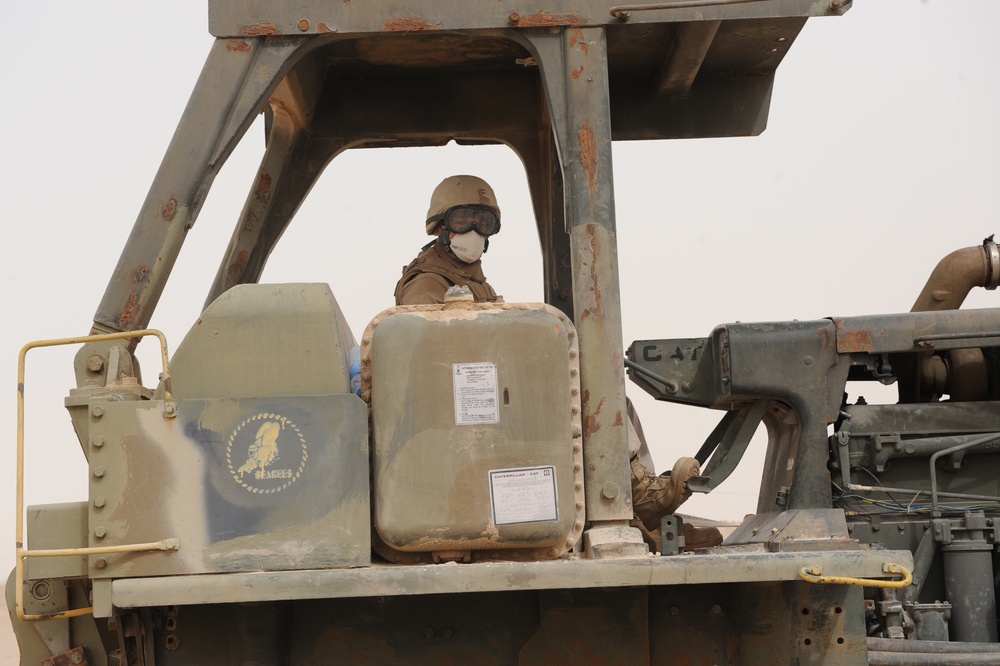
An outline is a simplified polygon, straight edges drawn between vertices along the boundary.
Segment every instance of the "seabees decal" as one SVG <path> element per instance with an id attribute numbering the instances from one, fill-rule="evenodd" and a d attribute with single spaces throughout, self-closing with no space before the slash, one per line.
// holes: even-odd
<path id="1" fill-rule="evenodd" d="M 247 490 L 254 493 L 276 493 L 288 487 L 298 479 L 305 468 L 308 457 L 306 440 L 298 427 L 286 417 L 273 413 L 261 412 L 245 420 L 236 427 L 229 438 L 226 453 L 227 464 L 234 480 Z"/>

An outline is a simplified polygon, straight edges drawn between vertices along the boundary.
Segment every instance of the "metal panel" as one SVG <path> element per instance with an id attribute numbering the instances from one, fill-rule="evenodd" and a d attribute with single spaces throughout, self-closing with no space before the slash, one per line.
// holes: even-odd
<path id="1" fill-rule="evenodd" d="M 91 556 L 91 578 L 366 565 L 370 560 L 370 516 L 368 494 L 367 409 L 358 396 L 344 395 L 280 398 L 180 400 L 176 419 L 164 419 L 161 401 L 91 404 L 90 546 L 140 543 L 173 537 L 181 539 L 178 552 Z"/>
<path id="2" fill-rule="evenodd" d="M 382 3 L 374 11 L 370 3 L 335 0 L 301 0 L 295 3 L 275 3 L 264 0 L 209 0 L 209 31 L 217 37 L 254 37 L 264 35 L 288 35 L 367 32 L 371 33 L 458 30 L 509 27 L 530 28 L 603 26 L 620 22 L 699 21 L 794 16 L 817 16 L 842 14 L 851 6 L 850 0 L 761 0 L 757 2 L 725 2 L 696 6 L 669 7 L 666 3 L 626 4 L 604 0 L 588 0 L 547 2 L 544 11 L 533 0 L 504 0 L 485 2 L 471 2 L 432 0 L 398 0 Z"/>
<path id="3" fill-rule="evenodd" d="M 885 576 L 882 565 L 892 562 L 911 569 L 913 561 L 910 551 L 786 552 L 716 552 L 712 554 L 613 560 L 567 560 L 548 562 L 490 562 L 461 565 L 447 564 L 406 566 L 379 565 L 355 570 L 336 569 L 308 571 L 262 572 L 123 579 L 112 581 L 112 599 L 116 607 L 126 608 L 175 604 L 230 603 L 253 601 L 361 597 L 503 591 L 662 585 L 690 585 L 708 583 L 744 583 L 798 580 L 802 567 L 821 566 L 824 573 L 868 578 Z"/>

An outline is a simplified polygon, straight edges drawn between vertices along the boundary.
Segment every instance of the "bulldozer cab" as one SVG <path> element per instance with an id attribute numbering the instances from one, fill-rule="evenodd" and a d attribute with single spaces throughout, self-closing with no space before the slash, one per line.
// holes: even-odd
<path id="1" fill-rule="evenodd" d="M 866 663 L 870 625 L 894 623 L 894 589 L 907 585 L 914 560 L 909 542 L 874 549 L 855 538 L 833 496 L 827 429 L 840 415 L 843 381 L 885 373 L 890 355 L 913 352 L 902 337 L 864 343 L 867 322 L 848 320 L 720 327 L 709 338 L 625 343 L 622 337 L 611 144 L 617 141 L 757 135 L 766 127 L 774 74 L 808 18 L 845 13 L 851 2 L 802 0 L 704 0 L 638 5 L 503 2 L 244 2 L 209 0 L 209 28 L 215 42 L 94 317 L 90 336 L 39 344 L 82 344 L 75 363 L 77 386 L 66 399 L 91 475 L 87 502 L 29 507 L 27 548 L 19 505 L 19 562 L 7 590 L 25 663 L 78 657 L 98 664 L 334 663 L 338 661 L 509 663 L 680 663 Z M 544 303 L 475 303 L 457 296 L 444 304 L 392 307 L 353 331 L 336 301 L 340 285 L 259 283 L 268 258 L 327 165 L 348 150 L 452 144 L 506 144 L 523 162 L 541 248 Z M 723 410 L 725 417 L 696 456 L 708 467 L 691 489 L 709 492 L 732 471 L 759 422 L 772 433 L 757 511 L 723 548 L 686 554 L 675 516 L 664 519 L 659 556 L 652 555 L 633 519 L 625 372 L 657 398 Z M 219 170 L 261 113 L 267 146 L 198 319 L 172 355 L 160 333 L 146 330 L 184 241 Z M 160 339 L 163 367 L 156 384 L 144 388 L 132 355 L 141 336 Z M 930 335 L 972 336 L 982 323 L 950 318 Z M 878 323 L 908 330 L 914 319 Z"/>

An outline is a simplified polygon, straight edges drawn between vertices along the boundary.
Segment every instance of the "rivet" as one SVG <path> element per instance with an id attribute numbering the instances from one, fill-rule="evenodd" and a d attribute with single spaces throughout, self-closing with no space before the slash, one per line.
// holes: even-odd
<path id="1" fill-rule="evenodd" d="M 573 545 L 573 543 L 572 541 L 567 539 L 565 542 L 565 546 L 567 549 L 571 549 Z"/>
<path id="2" fill-rule="evenodd" d="M 106 469 L 103 465 L 99 465 L 93 468 L 93 475 L 97 478 L 101 478 L 106 474 Z"/>
<path id="3" fill-rule="evenodd" d="M 579 532 L 582 528 L 582 522 L 578 521 L 574 523 L 574 530 Z"/>
<path id="4" fill-rule="evenodd" d="M 92 440 L 92 446 L 95 448 L 101 448 L 105 443 L 105 439 L 103 435 L 96 435 Z"/>
<path id="5" fill-rule="evenodd" d="M 574 466 L 574 471 L 577 472 L 581 471 L 582 469 L 582 465 L 579 463 L 575 463 Z"/>
<path id="6" fill-rule="evenodd" d="M 577 414 L 581 411 L 580 410 L 579 406 L 575 405 L 573 405 L 571 409 L 571 411 L 573 414 Z"/>
<path id="7" fill-rule="evenodd" d="M 300 31 L 308 31 L 310 24 L 307 19 L 301 19 L 297 24 Z"/>
<path id="8" fill-rule="evenodd" d="M 717 604 L 712 606 L 711 611 L 712 614 L 719 614 L 723 611 L 720 605 Z"/>
<path id="9" fill-rule="evenodd" d="M 803 360 L 803 363 L 808 366 L 812 365 L 814 361 L 813 357 L 809 356 L 805 356 Z"/>
<path id="10" fill-rule="evenodd" d="M 575 332 L 572 330 L 571 329 L 568 333 L 568 338 L 573 339 L 575 336 Z"/>
<path id="11" fill-rule="evenodd" d="M 613 483 L 607 483 L 602 487 L 601 494 L 605 499 L 610 500 L 614 500 L 618 496 L 619 492 L 617 485 Z"/>
<path id="12" fill-rule="evenodd" d="M 433 628 L 427 627 L 424 632 L 425 637 L 429 639 L 434 637 L 435 633 Z"/>
<path id="13" fill-rule="evenodd" d="M 103 508 L 106 504 L 106 498 L 103 496 L 98 496 L 94 501 L 94 506 L 97 508 Z"/>
<path id="14" fill-rule="evenodd" d="M 99 405 L 98 406 L 94 406 L 91 413 L 93 417 L 98 418 L 103 417 L 105 409 Z"/>
<path id="15" fill-rule="evenodd" d="M 576 350 L 572 350 L 569 352 L 569 356 L 572 360 L 572 358 L 576 358 L 577 354 Z"/>
<path id="16" fill-rule="evenodd" d="M 574 486 L 575 490 L 578 491 L 582 491 L 583 489 L 583 484 L 581 483 L 576 483 Z"/>
<path id="17" fill-rule="evenodd" d="M 576 453 L 580 453 L 582 447 L 578 444 L 574 444 L 573 448 L 573 452 Z"/>
<path id="18" fill-rule="evenodd" d="M 104 570 L 107 566 L 107 560 L 103 558 L 96 560 L 95 564 L 95 568 L 99 570 Z"/>
<path id="19" fill-rule="evenodd" d="M 671 616 L 678 616 L 680 611 L 678 607 L 674 606 L 671 606 L 669 611 Z"/>
<path id="20" fill-rule="evenodd" d="M 575 377 L 578 373 L 577 369 L 576 368 L 572 368 L 570 371 L 570 375 Z"/>
<path id="21" fill-rule="evenodd" d="M 447 628 L 443 629 L 442 634 L 446 639 L 452 637 L 454 633 L 452 629 L 450 628 Z"/>
<path id="22" fill-rule="evenodd" d="M 99 539 L 103 539 L 107 534 L 106 528 L 102 526 L 97 526 L 94 531 L 94 536 Z"/>
<path id="23" fill-rule="evenodd" d="M 571 388 L 571 394 L 575 396 L 579 394 L 579 388 L 574 386 L 574 387 Z"/>

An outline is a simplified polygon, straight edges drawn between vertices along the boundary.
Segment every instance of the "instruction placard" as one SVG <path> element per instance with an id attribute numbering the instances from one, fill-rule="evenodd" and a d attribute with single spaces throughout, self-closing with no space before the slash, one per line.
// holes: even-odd
<path id="1" fill-rule="evenodd" d="M 457 425 L 482 424 L 499 424 L 499 415 L 497 369 L 495 363 L 455 363 L 453 367 L 455 421 Z"/>
<path id="2" fill-rule="evenodd" d="M 493 470 L 489 472 L 491 499 L 494 525 L 501 525 L 558 520 L 558 513 L 556 487 L 556 470 L 554 466 Z"/>

